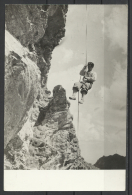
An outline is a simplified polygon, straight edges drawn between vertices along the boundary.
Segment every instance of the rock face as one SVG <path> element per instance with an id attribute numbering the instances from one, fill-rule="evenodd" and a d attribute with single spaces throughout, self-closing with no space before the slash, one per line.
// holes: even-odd
<path id="1" fill-rule="evenodd" d="M 100 169 L 126 169 L 126 164 L 125 166 L 126 162 L 126 158 L 123 156 L 117 155 L 119 154 L 113 154 L 115 155 L 105 156 L 101 157 L 95 164 L 95 166 L 99 168 Z"/>
<path id="2" fill-rule="evenodd" d="M 53 98 L 49 102 L 47 106 L 43 108 L 41 106 L 39 116 L 33 129 L 33 136 L 30 140 L 29 146 L 29 150 L 25 155 L 22 151 L 22 145 L 20 141 L 17 142 L 18 138 L 16 137 L 14 141 L 10 142 L 7 148 L 12 148 L 13 148 L 12 153 L 12 157 L 11 157 L 11 150 L 9 154 L 8 149 L 6 150 L 7 158 L 12 158 L 12 162 L 15 169 L 42 169 L 46 170 L 67 169 L 65 170 L 72 169 L 97 169 L 90 164 L 86 163 L 81 156 L 79 145 L 76 135 L 75 129 L 72 122 L 73 118 L 69 110 L 70 104 L 66 98 L 66 93 L 63 87 L 59 85 L 54 88 L 53 93 Z M 20 155 L 19 151 L 21 151 L 21 158 L 19 160 L 17 155 Z M 20 160 L 23 159 L 23 162 Z"/>
<path id="3" fill-rule="evenodd" d="M 5 10 L 5 18 L 6 28 L 23 46 L 28 48 L 31 53 L 32 51 L 32 55 L 29 55 L 32 60 L 36 63 L 39 68 L 41 72 L 41 83 L 42 87 L 45 87 L 47 80 L 47 73 L 49 72 L 51 56 L 53 49 L 58 45 L 60 41 L 65 35 L 65 30 L 66 14 L 68 10 L 68 5 L 28 5 L 24 4 L 22 5 L 6 5 Z"/>
<path id="4" fill-rule="evenodd" d="M 90 169 L 94 168 L 93 166 L 85 162 L 83 158 L 81 157 L 80 152 L 78 140 L 76 136 L 75 129 L 72 122 L 73 118 L 73 117 L 70 113 L 69 109 L 70 105 L 66 98 L 66 94 L 65 89 L 61 86 L 59 85 L 54 88 L 53 93 L 53 98 L 49 103 L 44 109 L 42 108 L 36 125 L 34 128 L 34 135 L 32 139 L 31 138 L 30 149 L 32 152 L 32 156 L 31 160 L 36 162 L 39 169 Z M 30 162 L 29 164 L 29 169 L 30 167 Z"/>
<path id="5" fill-rule="evenodd" d="M 13 37 L 12 37 L 10 33 L 6 31 L 5 36 L 5 90 L 5 109 L 4 126 L 5 124 L 4 141 L 5 147 L 10 140 L 19 131 L 26 120 L 27 120 L 28 116 L 28 112 L 32 105 L 38 94 L 38 90 L 40 87 L 40 73 L 39 69 L 33 61 L 32 61 L 25 55 L 26 51 L 20 43 Z"/>
<path id="6" fill-rule="evenodd" d="M 52 169 L 98 169 L 85 161 L 81 156 L 78 139 L 77 140 L 75 129 L 72 122 L 73 118 L 69 111 L 70 103 L 67 101 L 65 89 L 61 86 L 55 86 L 53 93 L 53 98 L 49 99 L 50 92 L 47 88 L 47 83 L 48 73 L 51 65 L 50 62 L 53 49 L 58 45 L 61 40 L 65 35 L 65 30 L 66 14 L 68 9 L 68 5 L 6 5 L 5 12 L 6 31 L 5 34 L 5 109 L 4 113 L 5 119 L 5 129 L 4 138 L 5 152 L 4 160 L 5 169 L 23 169 L 21 170 L 43 169 L 47 170 Z"/>
<path id="7" fill-rule="evenodd" d="M 51 93 L 47 89 L 46 85 L 47 81 L 47 74 L 49 70 L 50 66 L 50 61 L 52 52 L 56 45 L 58 45 L 65 32 L 64 28 L 66 19 L 67 5 L 10 5 L 5 6 L 5 22 L 6 28 L 5 41 L 6 45 L 5 49 L 5 122 L 5 140 L 4 142 L 5 148 L 10 139 L 14 137 L 17 132 L 19 132 L 22 127 L 28 118 L 35 118 L 32 120 L 37 120 L 37 114 L 39 113 L 38 106 L 42 104 L 45 105 L 47 100 L 45 102 L 46 96 Z"/>

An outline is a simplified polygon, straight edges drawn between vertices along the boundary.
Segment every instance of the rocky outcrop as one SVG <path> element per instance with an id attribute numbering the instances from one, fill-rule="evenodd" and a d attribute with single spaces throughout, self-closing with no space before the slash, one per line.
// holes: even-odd
<path id="1" fill-rule="evenodd" d="M 28 112 L 37 96 L 40 86 L 40 73 L 39 69 L 34 62 L 30 60 L 26 54 L 27 51 L 23 47 L 14 37 L 12 37 L 10 33 L 6 31 L 5 36 L 5 100 L 4 115 L 5 113 L 4 121 L 5 129 L 4 136 L 4 140 L 5 148 L 10 139 L 14 137 L 22 127 L 28 117 Z"/>
<path id="2" fill-rule="evenodd" d="M 14 5 L 6 5 L 5 10 L 5 18 L 6 28 L 23 46 L 28 48 L 31 53 L 32 51 L 32 55 L 28 55 L 38 66 L 41 72 L 41 83 L 42 87 L 45 87 L 47 80 L 47 73 L 49 72 L 50 66 L 51 55 L 54 48 L 58 45 L 61 40 L 65 35 L 65 30 L 66 14 L 68 9 L 68 5 L 29 5 L 25 4 L 21 5 L 18 4 Z"/>
<path id="3" fill-rule="evenodd" d="M 95 164 L 95 166 L 99 168 L 100 169 L 113 169 L 111 170 L 116 169 L 126 169 L 126 164 L 125 166 L 126 162 L 126 158 L 123 156 L 117 155 L 119 154 L 113 154 L 115 155 L 104 156 L 102 157 L 98 160 L 97 161 Z"/>
<path id="4" fill-rule="evenodd" d="M 50 93 L 47 89 L 46 85 L 47 81 L 47 74 L 50 68 L 50 64 L 51 54 L 56 45 L 58 45 L 61 39 L 64 35 L 65 20 L 67 9 L 67 5 L 30 5 L 26 4 L 20 5 L 12 5 L 10 4 L 5 6 L 5 17 L 6 33 L 5 40 L 6 44 L 5 53 L 5 122 L 5 148 L 10 139 L 12 138 L 19 132 L 22 127 L 27 120 L 27 119 L 31 119 L 31 122 L 35 121 L 39 113 L 39 109 L 38 109 L 41 104 L 44 106 L 47 102 L 47 97 Z"/>
<path id="5" fill-rule="evenodd" d="M 75 129 L 72 122 L 73 118 L 69 110 L 70 104 L 66 98 L 66 92 L 63 87 L 59 85 L 54 88 L 53 93 L 53 98 L 49 102 L 47 106 L 43 108 L 41 106 L 39 116 L 33 129 L 33 135 L 30 139 L 29 150 L 26 154 L 26 158 L 24 153 L 25 152 L 21 153 L 21 158 L 18 160 L 18 154 L 20 155 L 18 151 L 22 151 L 22 147 L 20 142 L 15 141 L 9 143 L 13 147 L 7 146 L 14 149 L 11 151 L 6 150 L 6 155 L 8 159 L 12 158 L 13 165 L 17 169 L 21 168 L 26 169 L 42 169 L 46 170 L 67 169 L 65 170 L 72 169 L 97 169 L 93 166 L 84 161 L 84 160 L 81 156 L 78 139 L 77 140 Z M 17 152 L 14 152 L 16 149 L 17 148 Z M 23 157 L 25 160 L 22 161 Z M 12 153 L 12 157 L 11 156 Z"/>

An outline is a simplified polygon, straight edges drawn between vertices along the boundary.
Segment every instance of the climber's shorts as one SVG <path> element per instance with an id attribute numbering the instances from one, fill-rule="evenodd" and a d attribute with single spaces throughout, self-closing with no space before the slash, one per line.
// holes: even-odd
<path id="1" fill-rule="evenodd" d="M 92 87 L 92 84 L 91 83 L 77 82 L 75 83 L 74 84 L 73 89 L 76 89 L 77 91 L 81 90 L 81 92 L 85 92 L 87 95 L 88 89 L 89 91 Z"/>

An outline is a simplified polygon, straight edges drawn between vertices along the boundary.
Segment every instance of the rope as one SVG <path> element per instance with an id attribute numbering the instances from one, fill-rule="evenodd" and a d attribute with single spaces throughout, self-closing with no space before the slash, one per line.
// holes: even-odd
<path id="1" fill-rule="evenodd" d="M 79 128 L 79 90 L 78 93 L 78 115 L 77 128 L 77 134 L 78 136 Z M 80 78 L 79 83 L 81 80 L 81 76 L 80 74 Z"/>
<path id="2" fill-rule="evenodd" d="M 87 3 L 86 5 L 86 65 L 87 63 Z M 79 128 L 79 90 L 78 93 L 78 115 L 77 128 L 77 134 L 78 136 Z M 80 78 L 79 83 L 81 80 L 81 75 Z"/>
<path id="3" fill-rule="evenodd" d="M 78 92 L 78 115 L 77 128 L 77 135 L 79 138 L 79 90 Z M 86 6 L 86 65 L 87 63 L 87 4 Z M 77 156 L 79 156 L 79 151 L 77 151 Z M 79 83 L 81 80 L 81 74 L 80 76 Z M 78 161 L 78 158 L 77 159 Z"/>
<path id="4" fill-rule="evenodd" d="M 87 63 L 87 3 L 86 5 L 86 65 Z"/>
<path id="5" fill-rule="evenodd" d="M 77 134 L 78 136 L 79 128 L 79 90 L 78 93 L 78 117 L 77 130 Z"/>

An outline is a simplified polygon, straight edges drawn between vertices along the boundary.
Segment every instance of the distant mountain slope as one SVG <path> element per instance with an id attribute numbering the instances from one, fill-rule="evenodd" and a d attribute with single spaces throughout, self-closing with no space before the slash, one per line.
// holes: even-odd
<path id="1" fill-rule="evenodd" d="M 94 165 L 95 166 L 101 169 L 125 169 L 126 165 L 125 166 L 126 157 L 118 155 L 119 154 L 113 154 L 115 155 L 104 156 L 100 158 L 97 161 Z"/>

